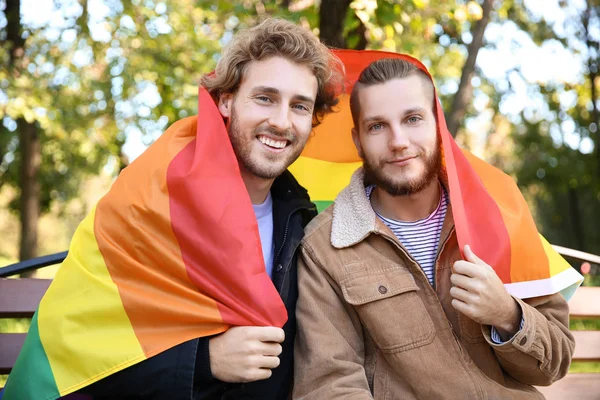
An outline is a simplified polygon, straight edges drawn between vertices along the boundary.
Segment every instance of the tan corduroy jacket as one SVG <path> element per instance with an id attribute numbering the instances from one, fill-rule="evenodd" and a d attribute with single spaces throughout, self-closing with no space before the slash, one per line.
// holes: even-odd
<path id="1" fill-rule="evenodd" d="M 574 339 L 568 329 L 568 304 L 559 294 L 517 301 L 523 310 L 524 326 L 509 342 L 498 345 L 491 342 L 489 326 L 482 326 L 459 313 L 451 306 L 450 283 L 451 267 L 460 257 L 450 206 L 443 226 L 436 264 L 435 289 L 431 286 L 422 270 L 389 229 L 377 218 L 365 194 L 362 170 L 354 174 L 349 186 L 340 193 L 333 206 L 316 217 L 307 227 L 298 268 L 299 298 L 296 311 L 298 327 L 295 351 L 295 381 L 293 397 L 297 399 L 513 399 L 544 399 L 532 385 L 549 385 L 567 374 L 574 348 Z"/>

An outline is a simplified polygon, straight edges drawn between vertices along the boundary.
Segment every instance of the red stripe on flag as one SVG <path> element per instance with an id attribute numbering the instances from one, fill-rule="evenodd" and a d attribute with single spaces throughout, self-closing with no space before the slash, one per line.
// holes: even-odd
<path id="1" fill-rule="evenodd" d="M 169 166 L 167 180 L 170 202 L 171 223 L 181 249 L 182 256 L 190 279 L 203 293 L 216 300 L 224 322 L 234 325 L 264 325 L 283 326 L 288 317 L 282 301 L 265 269 L 256 219 L 231 146 L 222 118 L 212 99 L 205 90 L 201 89 L 199 95 L 199 109 L 196 139 L 175 157 Z"/>
<path id="2" fill-rule="evenodd" d="M 443 150 L 446 161 L 446 170 L 449 183 L 449 190 L 457 236 L 461 250 L 468 244 L 476 255 L 494 268 L 497 274 L 504 283 L 511 283 L 511 252 L 510 237 L 505 225 L 498 205 L 486 190 L 481 180 L 464 155 L 458 147 L 444 126 L 440 126 Z"/>

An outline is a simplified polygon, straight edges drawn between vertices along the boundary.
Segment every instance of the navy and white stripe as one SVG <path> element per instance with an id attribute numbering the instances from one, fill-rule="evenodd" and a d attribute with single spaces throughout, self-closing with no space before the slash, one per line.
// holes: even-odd
<path id="1" fill-rule="evenodd" d="M 409 253 L 417 262 L 424 272 L 431 285 L 434 286 L 435 276 L 435 264 L 441 232 L 448 205 L 448 195 L 445 189 L 441 186 L 443 193 L 437 207 L 429 216 L 423 219 L 412 222 L 400 221 L 386 218 L 375 212 L 385 225 L 389 227 Z M 375 186 L 373 185 L 366 188 L 366 194 L 369 199 L 372 191 Z"/>
<path id="2" fill-rule="evenodd" d="M 519 331 L 505 342 L 506 341 L 503 341 L 498 332 L 494 326 L 491 327 L 491 340 L 496 344 L 501 344 L 505 343 L 509 341 L 518 333 L 523 329 L 524 323 L 524 318 L 522 318 L 520 322 Z"/>

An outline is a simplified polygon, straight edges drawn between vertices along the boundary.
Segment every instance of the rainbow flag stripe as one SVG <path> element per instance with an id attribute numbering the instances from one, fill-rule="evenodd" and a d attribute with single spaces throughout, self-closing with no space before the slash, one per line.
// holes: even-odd
<path id="1" fill-rule="evenodd" d="M 265 269 L 256 219 L 220 114 L 208 93 L 202 89 L 199 93 L 199 116 L 184 119 L 174 124 L 145 152 L 121 173 L 106 196 L 102 198 L 78 228 L 72 240 L 68 254 L 37 310 L 23 349 L 7 382 L 2 400 L 49 400 L 59 398 L 188 340 L 219 333 L 234 325 L 283 326 L 287 318 L 286 310 Z"/>
<path id="2" fill-rule="evenodd" d="M 443 157 L 443 178 L 449 191 L 453 215 L 460 247 L 469 244 L 477 255 L 493 267 L 511 294 L 523 299 L 561 292 L 568 300 L 584 278 L 566 262 L 538 232 L 526 202 L 512 178 L 466 151 L 459 148 L 447 128 L 439 99 L 435 104 Z M 341 189 L 349 183 L 352 174 L 362 163 L 351 137 L 352 121 L 349 105 L 349 94 L 361 71 L 375 60 L 388 57 L 405 59 L 413 63 L 430 76 L 425 66 L 417 60 L 407 55 L 376 51 L 335 50 L 346 67 L 346 92 L 341 94 L 337 112 L 326 116 L 322 124 L 318 126 L 301 156 L 290 168 L 292 172 L 322 210 L 331 204 Z"/>

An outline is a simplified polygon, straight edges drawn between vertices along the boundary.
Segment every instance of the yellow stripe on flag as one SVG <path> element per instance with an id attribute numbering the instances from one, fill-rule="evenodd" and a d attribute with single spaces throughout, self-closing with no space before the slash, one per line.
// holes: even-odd
<path id="1" fill-rule="evenodd" d="M 115 372 L 146 358 L 121 302 L 117 287 L 110 276 L 98 247 L 94 234 L 95 207 L 78 228 L 71 243 L 68 255 L 58 271 L 57 275 L 40 304 L 38 314 L 39 335 L 47 355 L 60 394 L 64 395 L 96 381 L 107 375 Z"/>
<path id="2" fill-rule="evenodd" d="M 549 262 L 550 268 L 550 275 L 554 276 L 572 267 L 551 245 L 540 233 L 540 239 Z"/>
<path id="3" fill-rule="evenodd" d="M 352 173 L 358 168 L 362 166 L 362 162 L 343 163 L 328 162 L 302 156 L 288 168 L 303 187 L 307 188 L 310 198 L 314 201 L 333 201 L 337 195 L 343 188 L 349 184 Z M 326 180 L 321 178 L 326 176 Z"/>

